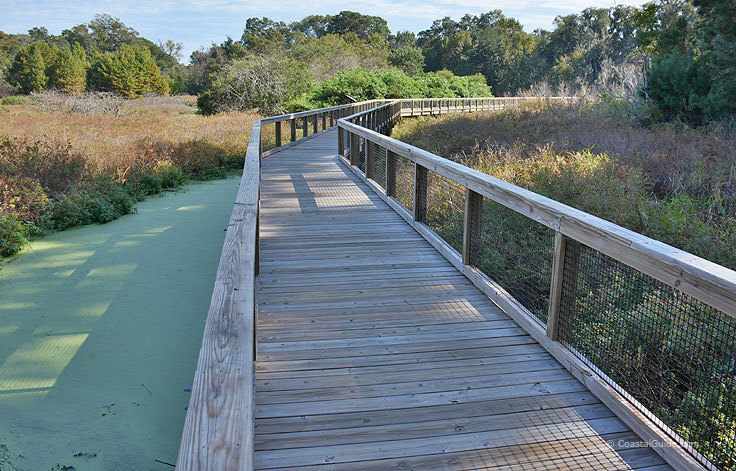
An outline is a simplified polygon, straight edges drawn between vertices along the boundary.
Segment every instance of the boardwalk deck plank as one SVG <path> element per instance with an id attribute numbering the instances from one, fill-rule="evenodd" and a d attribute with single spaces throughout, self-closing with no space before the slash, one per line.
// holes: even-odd
<path id="1" fill-rule="evenodd" d="M 650 449 L 642 446 L 637 436 L 550 355 L 337 160 L 335 131 L 330 131 L 263 159 L 260 229 L 260 274 L 257 286 L 258 309 L 255 408 L 255 468 L 328 471 L 382 470 L 643 469 L 654 471 L 671 469 Z"/>

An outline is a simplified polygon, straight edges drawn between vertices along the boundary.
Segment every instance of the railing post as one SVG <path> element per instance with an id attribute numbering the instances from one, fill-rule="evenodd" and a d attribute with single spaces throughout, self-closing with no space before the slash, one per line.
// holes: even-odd
<path id="1" fill-rule="evenodd" d="M 296 120 L 295 118 L 291 118 L 290 120 L 291 136 L 291 142 L 293 142 L 297 140 L 296 135 Z"/>
<path id="2" fill-rule="evenodd" d="M 414 220 L 420 222 L 426 222 L 426 203 L 428 179 L 428 170 L 424 167 L 416 163 L 415 164 L 415 174 L 414 197 Z"/>
<path id="3" fill-rule="evenodd" d="M 328 128 L 327 127 L 326 122 L 327 124 L 327 114 L 326 112 L 322 112 L 321 114 L 322 120 L 322 129 L 323 131 Z"/>
<path id="4" fill-rule="evenodd" d="M 338 126 L 337 133 L 338 131 L 338 155 L 345 157 L 344 134 L 344 130 Z"/>
<path id="5" fill-rule="evenodd" d="M 560 232 L 556 230 L 555 235 L 555 242 L 553 259 L 551 285 L 546 333 L 548 338 L 554 341 L 558 341 L 558 330 L 561 304 L 563 292 L 562 293 L 563 277 L 564 271 L 568 270 L 568 279 L 571 283 L 571 291 L 570 295 L 574 296 L 577 284 L 577 277 L 580 248 L 580 244 L 573 239 L 569 239 Z M 566 261 L 570 264 L 566 268 Z"/>
<path id="6" fill-rule="evenodd" d="M 313 115 L 313 134 L 317 134 L 318 132 L 318 117 L 315 113 L 315 115 Z"/>
<path id="7" fill-rule="evenodd" d="M 335 112 L 334 110 L 333 110 L 329 112 L 330 118 L 330 127 L 333 127 L 335 124 L 334 120 Z"/>
<path id="8" fill-rule="evenodd" d="M 359 148 L 360 143 L 358 134 L 353 133 L 349 133 L 350 151 L 350 162 L 352 166 L 358 166 L 360 149 Z"/>
<path id="9" fill-rule="evenodd" d="M 462 259 L 464 265 L 477 266 L 479 260 L 480 250 L 480 242 L 482 230 L 483 200 L 483 196 L 476 192 L 466 188 L 464 220 L 464 234 Z"/>
<path id="10" fill-rule="evenodd" d="M 277 121 L 275 124 L 275 130 L 276 148 L 280 147 L 282 145 L 281 143 L 282 139 L 281 134 L 281 121 Z"/>
<path id="11" fill-rule="evenodd" d="M 366 149 L 365 172 L 366 178 L 370 179 L 374 179 L 373 171 L 375 156 L 375 145 L 371 140 L 366 139 Z"/>
<path id="12" fill-rule="evenodd" d="M 302 128 L 303 126 L 303 137 L 306 137 L 308 134 L 308 118 L 309 117 L 305 116 L 303 118 Z"/>
<path id="13" fill-rule="evenodd" d="M 396 186 L 397 164 L 398 156 L 393 152 L 387 149 L 386 174 L 386 190 L 387 196 L 395 197 L 396 193 Z"/>

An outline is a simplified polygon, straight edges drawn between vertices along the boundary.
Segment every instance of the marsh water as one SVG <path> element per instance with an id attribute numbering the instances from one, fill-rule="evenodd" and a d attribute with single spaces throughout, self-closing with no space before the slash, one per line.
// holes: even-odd
<path id="1" fill-rule="evenodd" d="M 35 241 L 17 257 L 0 267 L 0 470 L 159 470 L 174 469 L 165 463 L 175 463 L 192 380 L 222 244 L 240 178 L 233 178 L 189 185 L 180 191 L 153 198 L 138 204 L 136 213 L 104 225 L 93 225 L 57 233 Z"/>

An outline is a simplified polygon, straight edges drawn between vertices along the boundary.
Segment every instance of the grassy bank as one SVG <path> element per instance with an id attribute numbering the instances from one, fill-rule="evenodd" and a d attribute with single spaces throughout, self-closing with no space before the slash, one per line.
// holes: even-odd
<path id="1" fill-rule="evenodd" d="M 175 188 L 190 180 L 204 180 L 222 177 L 232 171 L 241 169 L 252 124 L 257 117 L 254 113 L 230 113 L 207 117 L 196 114 L 193 97 L 147 97 L 130 101 L 122 101 L 113 97 L 83 98 L 42 97 L 22 104 L 4 105 L 0 109 L 0 249 L 0 255 L 7 256 L 17 252 L 27 243 L 29 237 L 51 230 L 59 230 L 91 223 L 104 223 L 131 212 L 136 201 L 165 190 Z"/>
<path id="2" fill-rule="evenodd" d="M 394 137 L 549 197 L 736 270 L 736 133 L 719 128 L 701 131 L 677 125 L 643 128 L 608 116 L 608 109 L 588 104 L 567 106 L 530 105 L 499 113 L 480 113 L 404 120 L 393 132 Z"/>

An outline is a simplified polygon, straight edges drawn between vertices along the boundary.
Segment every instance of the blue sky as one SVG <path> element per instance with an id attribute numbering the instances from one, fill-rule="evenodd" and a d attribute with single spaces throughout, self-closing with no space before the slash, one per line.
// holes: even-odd
<path id="1" fill-rule="evenodd" d="M 61 30 L 91 20 L 97 13 L 106 13 L 117 17 L 147 38 L 154 41 L 170 39 L 184 44 L 185 63 L 191 52 L 214 42 L 220 42 L 228 36 L 240 38 L 246 17 L 263 16 L 287 22 L 300 19 L 310 14 L 333 14 L 343 10 L 354 10 L 366 14 L 379 15 L 386 19 L 392 31 L 407 30 L 418 32 L 430 26 L 433 20 L 447 16 L 457 19 L 466 13 L 476 14 L 499 8 L 507 15 L 518 19 L 528 32 L 540 27 L 550 29 L 555 16 L 578 12 L 588 6 L 609 7 L 619 4 L 640 5 L 645 1 L 575 0 L 562 2 L 550 0 L 499 0 L 492 2 L 477 0 L 378 0 L 353 4 L 338 0 L 259 0 L 237 1 L 195 0 L 162 0 L 155 2 L 132 0 L 71 0 L 0 0 L 0 30 L 10 33 L 22 33 L 34 26 L 45 26 L 51 33 L 58 34 Z"/>

